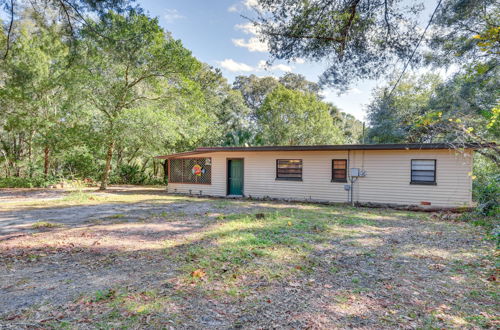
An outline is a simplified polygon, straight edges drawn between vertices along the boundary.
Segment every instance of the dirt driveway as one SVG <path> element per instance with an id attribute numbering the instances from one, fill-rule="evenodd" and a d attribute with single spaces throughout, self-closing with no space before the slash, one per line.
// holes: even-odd
<path id="1" fill-rule="evenodd" d="M 0 190 L 0 328 L 74 327 L 78 328 L 151 327 L 268 328 L 272 327 L 313 328 L 349 327 L 353 328 L 494 327 L 499 326 L 497 313 L 498 293 L 494 280 L 493 242 L 486 240 L 482 229 L 467 224 L 437 221 L 427 214 L 345 207 L 212 199 L 167 195 L 162 188 L 113 187 L 107 192 L 84 191 Z"/>

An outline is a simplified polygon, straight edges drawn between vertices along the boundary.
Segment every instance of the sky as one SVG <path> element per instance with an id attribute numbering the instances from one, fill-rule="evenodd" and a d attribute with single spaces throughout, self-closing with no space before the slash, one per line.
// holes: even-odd
<path id="1" fill-rule="evenodd" d="M 243 16 L 252 16 L 253 12 L 251 7 L 256 0 L 173 0 L 167 1 L 137 0 L 138 4 L 152 17 L 158 17 L 160 25 L 177 39 L 181 39 L 185 47 L 191 50 L 198 59 L 214 67 L 220 68 L 230 84 L 239 75 L 273 76 L 278 77 L 287 72 L 291 72 L 301 74 L 311 81 L 317 82 L 320 75 L 326 68 L 325 63 L 319 63 L 309 62 L 299 59 L 294 62 L 273 62 L 271 66 L 266 65 L 266 61 L 271 59 L 265 44 L 260 43 L 249 21 Z M 340 95 L 332 89 L 325 89 L 322 93 L 325 101 L 332 102 L 343 111 L 351 114 L 360 120 L 365 120 L 365 109 L 370 100 L 373 89 L 386 81 L 363 80 L 356 83 L 345 93 Z M 425 0 L 422 15 L 423 20 L 427 19 L 436 4 L 436 0 Z"/>

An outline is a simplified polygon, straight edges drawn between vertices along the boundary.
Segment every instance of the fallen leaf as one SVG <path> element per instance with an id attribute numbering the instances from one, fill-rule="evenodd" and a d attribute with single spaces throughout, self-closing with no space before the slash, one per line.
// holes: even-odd
<path id="1" fill-rule="evenodd" d="M 192 277 L 196 277 L 201 278 L 205 276 L 206 274 L 204 270 L 202 269 L 198 269 L 194 271 L 191 274 Z"/>

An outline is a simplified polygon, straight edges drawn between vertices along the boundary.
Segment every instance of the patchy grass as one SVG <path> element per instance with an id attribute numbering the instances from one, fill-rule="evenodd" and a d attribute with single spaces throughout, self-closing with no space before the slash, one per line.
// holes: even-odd
<path id="1" fill-rule="evenodd" d="M 64 197 L 60 200 L 57 200 L 63 203 L 72 202 L 79 204 L 85 203 L 93 201 L 102 201 L 106 199 L 104 198 L 96 195 L 90 192 L 86 192 L 81 190 L 77 190 L 71 192 Z"/>
<path id="2" fill-rule="evenodd" d="M 444 221 L 426 214 L 402 211 L 307 204 L 190 198 L 160 194 L 107 194 L 100 200 L 89 198 L 100 193 L 87 192 L 90 196 L 74 196 L 72 202 L 93 207 L 99 203 L 129 202 L 140 207 L 141 213 L 130 214 L 122 209 L 106 218 L 130 221 L 87 221 L 84 227 L 66 227 L 56 231 L 47 231 L 8 240 L 0 250 L 5 267 L 0 269 L 0 275 L 9 275 L 12 284 L 3 290 L 16 290 L 16 300 L 26 295 L 26 301 L 37 303 L 45 298 L 53 302 L 3 315 L 0 325 L 33 324 L 38 327 L 61 328 L 167 328 L 171 327 L 214 328 L 252 327 L 261 328 L 391 328 L 395 327 L 428 329 L 451 328 L 499 328 L 498 309 L 499 300 L 494 242 L 485 239 L 485 229 L 465 223 Z M 0 293 L 0 305 L 11 301 Z M 40 291 L 45 292 L 43 297 L 32 298 Z"/>
<path id="3" fill-rule="evenodd" d="M 223 289 L 245 294 L 246 284 L 251 277 L 271 280 L 287 278 L 298 272 L 311 272 L 315 263 L 315 259 L 310 257 L 316 243 L 326 242 L 337 225 L 346 223 L 340 218 L 333 221 L 326 214 L 319 212 L 301 211 L 292 209 L 267 213 L 264 218 L 259 219 L 253 214 L 234 214 L 225 216 L 223 221 L 219 221 L 205 232 L 192 235 L 179 242 L 166 241 L 166 254 L 170 256 L 177 256 L 186 283 L 196 282 L 203 283 L 209 289 L 214 281 L 226 284 Z M 360 218 L 353 222 L 351 218 L 347 223 L 362 223 Z M 202 276 L 195 272 L 202 269 Z M 371 224 L 369 220 L 364 220 L 366 224 Z"/>
<path id="4" fill-rule="evenodd" d="M 30 226 L 34 229 L 52 228 L 62 227 L 62 225 L 56 223 L 44 221 L 39 221 L 34 223 Z"/>

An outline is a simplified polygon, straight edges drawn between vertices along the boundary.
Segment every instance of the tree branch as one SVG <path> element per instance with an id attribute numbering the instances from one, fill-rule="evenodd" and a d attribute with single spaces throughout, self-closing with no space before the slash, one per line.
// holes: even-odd
<path id="1" fill-rule="evenodd" d="M 7 57 L 10 49 L 10 40 L 12 32 L 13 25 L 14 19 L 14 0 L 11 0 L 10 3 L 10 20 L 9 27 L 7 32 L 6 45 L 6 50 L 4 56 L 3 55 L 3 60 L 6 60 Z"/>

